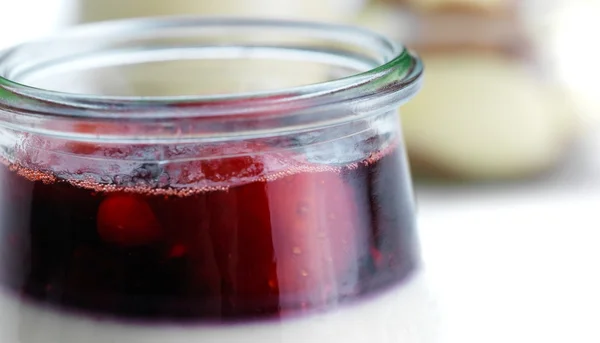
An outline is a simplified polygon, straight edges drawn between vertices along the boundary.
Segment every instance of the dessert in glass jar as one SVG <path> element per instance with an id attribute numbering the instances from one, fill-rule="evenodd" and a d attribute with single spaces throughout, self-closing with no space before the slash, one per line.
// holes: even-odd
<path id="1" fill-rule="evenodd" d="M 351 27 L 297 22 L 187 17 L 127 20 L 82 26 L 56 36 L 18 46 L 3 53 L 0 63 L 0 254 L 0 303 L 3 309 L 0 338 L 3 343 L 147 342 L 309 342 L 335 339 L 350 342 L 430 342 L 435 332 L 420 268 L 412 189 L 396 109 L 419 90 L 422 68 L 419 59 L 404 48 L 370 32 Z M 322 69 L 308 83 L 284 85 L 288 75 L 268 69 L 272 60 L 296 66 L 296 71 Z M 167 71 L 184 69 L 189 73 L 170 79 Z M 221 74 L 219 82 L 207 84 L 206 75 Z M 169 94 L 182 83 L 189 92 Z"/>

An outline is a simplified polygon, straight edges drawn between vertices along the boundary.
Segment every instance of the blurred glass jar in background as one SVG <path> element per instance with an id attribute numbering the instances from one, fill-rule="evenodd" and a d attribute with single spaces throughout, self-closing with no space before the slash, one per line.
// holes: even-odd
<path id="1" fill-rule="evenodd" d="M 236 75 L 236 91 L 242 92 L 248 90 L 270 90 L 311 83 L 315 80 L 328 79 L 330 71 L 320 63 L 316 63 L 299 70 L 294 63 L 275 59 L 255 59 L 249 58 L 234 64 L 214 60 L 209 69 L 206 63 L 199 67 L 196 60 L 185 63 L 148 63 L 117 72 L 126 74 L 127 83 L 121 91 L 132 95 L 149 94 L 195 94 L 218 93 L 225 90 L 231 91 L 226 75 Z M 169 1 L 159 0 L 75 0 L 73 23 L 83 23 L 126 18 L 181 15 L 224 16 L 309 20 L 329 22 L 350 22 L 360 11 L 365 0 L 276 0 L 173 0 Z M 255 78 L 260 71 L 274 76 L 267 78 Z M 268 40 L 282 33 L 272 32 L 263 38 Z M 200 73 L 206 82 L 197 82 L 197 78 Z"/>
<path id="2" fill-rule="evenodd" d="M 173 0 L 168 1 L 160 0 L 77 0 L 78 7 L 77 14 L 77 22 L 84 22 L 97 21 L 121 18 L 140 17 L 166 15 L 187 15 L 248 16 L 290 19 L 306 18 L 323 21 L 343 21 L 355 15 L 361 8 L 365 0 L 276 0 Z"/>
<path id="3" fill-rule="evenodd" d="M 556 56 L 547 48 L 551 42 L 550 33 L 552 6 L 546 1 L 543 13 L 534 9 L 531 1 L 493 0 L 385 0 L 370 7 L 359 21 L 363 24 L 405 41 L 422 56 L 427 70 L 424 89 L 418 97 L 403 109 L 402 116 L 407 143 L 416 176 L 470 180 L 496 180 L 522 178 L 541 174 L 555 166 L 563 159 L 580 131 L 579 117 L 570 91 L 558 76 Z"/>

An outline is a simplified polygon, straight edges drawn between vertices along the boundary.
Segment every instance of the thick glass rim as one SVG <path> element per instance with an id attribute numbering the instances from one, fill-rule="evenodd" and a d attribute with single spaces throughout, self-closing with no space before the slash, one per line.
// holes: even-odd
<path id="1" fill-rule="evenodd" d="M 178 16 L 119 20 L 81 25 L 48 37 L 16 46 L 0 53 L 0 126 L 57 136 L 71 135 L 75 138 L 87 139 L 91 138 L 113 140 L 117 137 L 95 133 L 91 135 L 62 128 L 58 130 L 55 125 L 45 125 L 52 121 L 76 121 L 89 120 L 113 122 L 119 120 L 155 127 L 156 139 L 176 139 L 167 136 L 179 131 L 178 139 L 197 138 L 228 133 L 217 130 L 196 130 L 184 138 L 179 130 L 164 131 L 158 127 L 174 120 L 225 121 L 232 117 L 263 116 L 278 107 L 285 107 L 286 113 L 280 115 L 290 118 L 295 116 L 301 120 L 289 120 L 294 129 L 330 125 L 353 118 L 343 111 L 330 111 L 337 106 L 347 106 L 356 115 L 364 115 L 387 108 L 397 107 L 414 95 L 420 87 L 423 69 L 420 59 L 405 47 L 369 30 L 352 26 L 287 20 Z M 56 62 L 56 60 L 43 60 L 43 47 L 48 45 L 75 44 L 84 40 L 101 47 L 104 43 L 144 36 L 160 35 L 173 29 L 193 29 L 195 34 L 204 35 L 227 32 L 244 32 L 250 30 L 275 30 L 281 34 L 292 33 L 308 38 L 326 38 L 332 42 L 351 44 L 377 55 L 376 59 L 364 62 L 359 55 L 342 56 L 362 65 L 372 64 L 368 69 L 340 79 L 270 91 L 229 94 L 181 96 L 116 96 L 68 93 L 38 88 L 16 81 L 13 76 L 25 67 L 34 70 Z M 266 130 L 274 131 L 290 129 L 271 125 L 252 130 L 253 134 L 264 135 Z M 22 56 L 34 56 L 41 60 L 35 61 L 24 61 Z M 61 59 L 79 57 L 64 55 Z M 251 99 L 251 106 L 245 101 Z M 128 139 L 138 140 L 133 136 Z"/>

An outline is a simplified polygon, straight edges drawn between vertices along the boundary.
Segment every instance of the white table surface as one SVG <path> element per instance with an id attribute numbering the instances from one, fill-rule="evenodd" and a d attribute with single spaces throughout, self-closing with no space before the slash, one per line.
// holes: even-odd
<path id="1" fill-rule="evenodd" d="M 418 186 L 419 218 L 424 259 L 439 308 L 442 324 L 440 342 L 482 343 L 503 342 L 600 342 L 600 131 L 591 131 L 588 139 L 582 142 L 562 168 L 540 180 L 530 183 L 478 187 L 470 186 Z"/>

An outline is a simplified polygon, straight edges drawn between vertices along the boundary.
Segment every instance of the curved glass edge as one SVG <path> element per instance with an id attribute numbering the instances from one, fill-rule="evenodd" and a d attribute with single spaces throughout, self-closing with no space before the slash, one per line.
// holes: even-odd
<path id="1" fill-rule="evenodd" d="M 263 27 L 282 26 L 294 29 L 308 30 L 307 35 L 329 34 L 333 30 L 353 34 L 359 33 L 376 41 L 379 47 L 387 49 L 383 53 L 391 56 L 388 61 L 373 69 L 344 78 L 315 84 L 272 91 L 204 96 L 146 97 L 104 96 L 66 93 L 36 88 L 21 84 L 0 76 L 0 125 L 13 129 L 53 136 L 73 135 L 73 139 L 103 139 L 112 141 L 122 139 L 137 141 L 139 137 L 127 137 L 126 130 L 103 137 L 68 131 L 68 127 L 56 128 L 61 125 L 43 125 L 48 122 L 82 121 L 89 120 L 112 122 L 125 119 L 131 125 L 145 125 L 144 135 L 154 132 L 156 140 L 180 140 L 205 138 L 228 134 L 214 129 L 217 124 L 235 116 L 237 121 L 250 118 L 255 122 L 263 114 L 278 107 L 285 107 L 286 127 L 268 126 L 254 128 L 250 134 L 255 135 L 276 134 L 281 131 L 300 130 L 352 120 L 376 111 L 380 111 L 399 106 L 410 98 L 420 89 L 423 70 L 422 62 L 415 54 L 377 34 L 363 29 L 350 26 L 293 21 L 178 17 L 174 18 L 130 19 L 86 25 L 70 30 L 61 39 L 81 36 L 118 34 L 131 29 L 174 27 L 178 25 L 212 26 L 254 26 Z M 166 131 L 160 128 L 174 121 L 187 126 L 193 121 L 197 130 L 188 136 L 181 135 L 181 131 L 170 126 Z M 3 61 L 17 50 L 33 43 L 26 43 L 0 53 L 0 73 Z M 252 107 L 239 103 L 252 98 Z M 351 108 L 352 115 L 338 108 L 341 107 Z M 202 127 L 210 127 L 211 132 L 203 132 Z M 178 132 L 177 137 L 173 137 L 173 132 Z"/>

